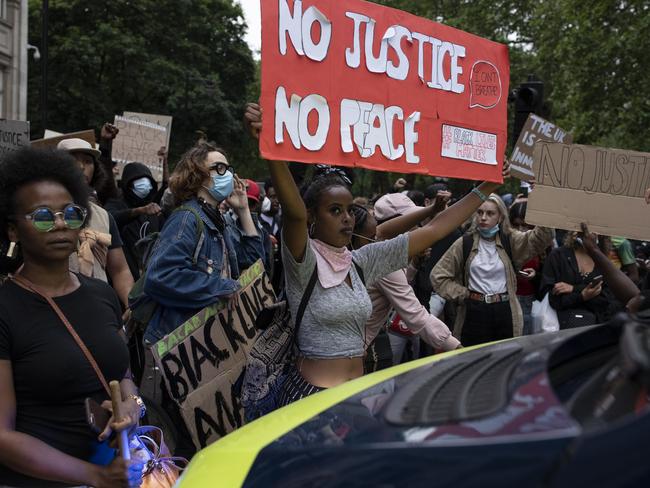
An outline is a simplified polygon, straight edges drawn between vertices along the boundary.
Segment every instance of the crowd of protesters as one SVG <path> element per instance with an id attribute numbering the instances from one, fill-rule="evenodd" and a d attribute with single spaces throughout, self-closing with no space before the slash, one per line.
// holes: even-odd
<path id="1" fill-rule="evenodd" d="M 532 317 L 532 303 L 547 296 L 562 329 L 604 322 L 621 309 L 633 312 L 650 307 L 650 245 L 613 236 L 594 236 L 585 226 L 581 232 L 556 231 L 526 224 L 527 196 L 498 195 L 499 185 L 485 181 L 455 200 L 444 182 L 434 182 L 419 191 L 400 178 L 390 193 L 382 195 L 353 195 L 353 171 L 322 165 L 310 168 L 310 179 L 283 162 L 268 162 L 269 179 L 257 183 L 238 173 L 218 145 L 203 140 L 188 149 L 169 175 L 164 147 L 159 154 L 164 167 L 162 183 L 155 180 L 146 164 L 127 163 L 117 181 L 109 148 L 118 131 L 108 123 L 101 129 L 99 149 L 81 139 L 63 139 L 56 150 L 23 149 L 0 160 L 0 242 L 2 246 L 0 300 L 0 486 L 138 486 L 142 466 L 117 459 L 107 441 L 111 430 L 133 429 L 143 411 L 137 388 L 143 365 L 133 357 L 217 300 L 237 301 L 239 273 L 261 259 L 278 295 L 284 294 L 294 317 L 306 287 L 313 286 L 297 337 L 297 360 L 288 373 L 279 402 L 282 406 L 321 390 L 334 387 L 367 372 L 429 354 L 538 332 Z M 123 414 L 98 435 L 86 423 L 84 399 L 91 398 L 109 408 L 99 376 L 63 325 L 57 307 L 89 350 L 105 378 L 122 382 Z M 164 403 L 181 432 L 176 452 L 190 458 L 194 449 L 175 404 L 163 387 Z M 122 326 L 146 302 L 151 312 L 127 346 Z M 249 104 L 244 119 L 255 137 L 262 126 L 262 112 L 256 104 Z"/>

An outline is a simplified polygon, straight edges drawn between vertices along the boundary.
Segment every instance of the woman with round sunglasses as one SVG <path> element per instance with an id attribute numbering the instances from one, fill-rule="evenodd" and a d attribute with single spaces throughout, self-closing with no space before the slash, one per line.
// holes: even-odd
<path id="1" fill-rule="evenodd" d="M 147 268 L 144 292 L 161 306 L 149 325 L 145 338 L 151 342 L 157 341 L 180 325 L 201 309 L 223 298 L 230 298 L 237 294 L 239 287 L 237 280 L 241 271 L 264 255 L 263 245 L 249 210 L 245 185 L 234 173 L 234 169 L 228 162 L 223 150 L 210 143 L 199 143 L 185 154 L 177 165 L 170 180 L 170 189 L 179 208 L 170 217 L 164 226 Z M 219 205 L 225 200 L 240 221 L 243 236 L 237 249 L 232 244 L 231 229 L 221 215 Z M 196 233 L 201 227 L 204 233 Z"/>
<path id="2" fill-rule="evenodd" d="M 238 280 L 240 272 L 265 255 L 262 240 L 253 221 L 244 184 L 234 173 L 223 150 L 210 143 L 202 142 L 188 150 L 176 167 L 169 183 L 177 208 L 169 217 L 162 230 L 147 267 L 144 288 L 146 296 L 159 304 L 145 332 L 145 341 L 153 344 L 178 327 L 202 309 L 222 299 L 236 300 L 240 286 Z M 237 217 L 241 226 L 241 238 L 237 249 L 233 244 L 232 229 L 222 217 L 218 207 L 225 200 Z M 187 432 L 181 432 L 176 454 L 189 458 L 195 451 Z M 182 431 L 183 422 L 172 405 L 169 411 L 172 418 L 177 418 Z M 169 393 L 163 388 L 164 396 Z M 164 402 L 170 406 L 174 402 Z"/>
<path id="3" fill-rule="evenodd" d="M 128 350 L 121 334 L 121 308 L 115 292 L 104 282 L 69 272 L 68 260 L 76 245 L 79 233 L 88 219 L 88 189 L 74 160 L 64 153 L 25 149 L 7 156 L 0 163 L 0 237 L 10 240 L 12 254 L 19 246 L 25 263 L 0 289 L 0 482 L 7 486 L 59 486 L 130 487 L 139 486 L 142 465 L 116 459 L 107 442 L 111 429 L 122 430 L 135 426 L 141 412 L 135 386 L 130 378 Z M 90 352 L 107 381 L 120 380 L 123 396 L 122 419 L 110 420 L 106 429 L 98 436 L 87 423 L 84 402 L 88 397 L 105 406 L 110 403 L 97 373 L 47 299 L 52 299 Z"/>
<path id="4" fill-rule="evenodd" d="M 279 403 L 284 405 L 321 390 L 335 386 L 363 375 L 363 360 L 366 344 L 366 324 L 372 312 L 372 304 L 366 288 L 388 274 L 407 267 L 410 258 L 419 254 L 452 231 L 468 218 L 483 203 L 480 197 L 495 190 L 500 184 L 484 182 L 478 189 L 435 217 L 431 224 L 387 240 L 366 245 L 355 251 L 348 250 L 355 224 L 353 197 L 347 183 L 336 170 L 312 180 L 301 195 L 285 162 L 268 161 L 271 177 L 282 207 L 282 257 L 286 280 L 286 292 L 291 314 L 295 316 L 304 291 L 316 272 L 316 281 L 306 307 L 296 339 L 299 355 L 294 368 L 287 377 Z M 258 137 L 262 126 L 262 112 L 258 104 L 248 104 L 245 117 L 254 136 Z"/>

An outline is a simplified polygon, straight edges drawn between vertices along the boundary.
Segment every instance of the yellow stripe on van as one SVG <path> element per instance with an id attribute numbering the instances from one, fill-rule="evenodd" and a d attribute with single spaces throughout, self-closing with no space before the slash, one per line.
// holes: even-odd
<path id="1" fill-rule="evenodd" d="M 361 377 L 331 389 L 324 390 L 271 413 L 233 432 L 197 453 L 176 486 L 188 488 L 240 487 L 244 482 L 248 473 L 260 451 L 274 441 L 321 412 L 366 389 L 400 374 L 424 365 L 486 345 L 482 345 L 437 355 L 413 361 Z"/>

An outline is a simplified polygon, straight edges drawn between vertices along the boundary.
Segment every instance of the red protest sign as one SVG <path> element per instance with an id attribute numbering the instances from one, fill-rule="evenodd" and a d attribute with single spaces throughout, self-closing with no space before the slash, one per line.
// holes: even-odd
<path id="1" fill-rule="evenodd" d="M 507 98 L 509 82 L 508 50 L 506 46 L 397 10 L 358 0 L 274 0 L 262 2 L 262 85 L 261 104 L 265 114 L 265 122 L 260 141 L 261 154 L 268 159 L 336 164 L 379 170 L 501 181 L 501 168 L 507 140 Z"/>

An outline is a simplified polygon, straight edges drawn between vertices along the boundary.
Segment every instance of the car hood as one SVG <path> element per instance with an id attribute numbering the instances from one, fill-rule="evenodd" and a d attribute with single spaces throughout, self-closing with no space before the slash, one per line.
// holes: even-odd
<path id="1" fill-rule="evenodd" d="M 397 458 L 401 468 L 393 473 L 386 469 L 383 483 L 397 483 L 411 462 L 437 467 L 458 465 L 468 470 L 488 472 L 483 466 L 489 462 L 497 472 L 507 472 L 524 444 L 529 456 L 537 450 L 538 467 L 523 465 L 512 481 L 541 477 L 573 440 L 584 434 L 583 428 L 569 413 L 551 386 L 548 373 L 551 360 L 558 364 L 586 348 L 597 348 L 601 345 L 616 343 L 620 331 L 607 325 L 524 337 L 435 356 L 394 367 L 316 394 L 272 413 L 236 431 L 200 452 L 192 462 L 181 486 L 210 486 L 209 479 L 228 480 L 223 486 L 267 486 L 296 477 L 297 487 L 303 480 L 300 473 L 317 473 L 319 467 L 337 465 L 335 472 L 363 472 L 362 466 L 388 466 Z M 316 485 L 330 486 L 327 481 Z M 448 474 L 459 470 L 446 469 Z"/>

